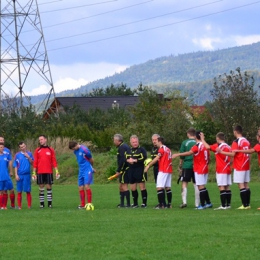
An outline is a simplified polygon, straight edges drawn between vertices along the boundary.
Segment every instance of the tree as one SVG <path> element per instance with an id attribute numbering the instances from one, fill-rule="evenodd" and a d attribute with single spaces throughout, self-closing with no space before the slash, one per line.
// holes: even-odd
<path id="1" fill-rule="evenodd" d="M 260 101 L 257 93 L 254 89 L 254 78 L 246 72 L 242 75 L 240 68 L 237 68 L 235 72 L 231 70 L 229 75 L 225 73 L 217 78 L 214 78 L 214 84 L 212 92 L 211 90 L 211 95 L 213 99 L 212 105 L 213 117 L 219 124 L 222 130 L 226 134 L 228 142 L 233 139 L 233 134 L 232 127 L 237 124 L 240 124 L 244 129 L 244 134 L 250 141 L 254 140 L 255 133 L 260 124 L 259 115 L 259 107 Z"/>

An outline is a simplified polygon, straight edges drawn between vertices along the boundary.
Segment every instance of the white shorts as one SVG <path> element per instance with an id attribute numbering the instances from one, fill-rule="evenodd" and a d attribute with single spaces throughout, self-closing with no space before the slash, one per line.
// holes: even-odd
<path id="1" fill-rule="evenodd" d="M 244 171 L 240 171 L 234 170 L 233 178 L 233 182 L 236 183 L 246 183 L 250 182 L 250 170 Z"/>
<path id="2" fill-rule="evenodd" d="M 158 172 L 157 180 L 156 184 L 156 188 L 160 188 L 171 187 L 171 184 L 172 174 L 160 172 Z"/>
<path id="3" fill-rule="evenodd" d="M 231 174 L 220 173 L 216 173 L 216 178 L 218 187 L 219 186 L 228 186 L 232 184 L 231 178 Z"/>
<path id="4" fill-rule="evenodd" d="M 206 185 L 207 183 L 208 178 L 208 174 L 199 174 L 195 172 L 194 175 L 195 173 L 195 179 L 197 187 L 199 185 Z"/>

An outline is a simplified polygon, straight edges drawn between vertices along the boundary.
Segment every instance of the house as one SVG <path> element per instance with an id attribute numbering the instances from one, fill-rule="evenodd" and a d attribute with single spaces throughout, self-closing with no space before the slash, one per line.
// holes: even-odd
<path id="1" fill-rule="evenodd" d="M 87 112 L 88 111 L 92 109 L 96 109 L 98 108 L 102 110 L 106 110 L 110 108 L 126 108 L 131 106 L 135 106 L 138 102 L 138 96 L 104 96 L 102 97 L 56 97 L 53 101 L 50 106 L 47 110 L 44 115 L 44 119 L 48 119 L 50 115 L 59 111 L 59 112 L 64 111 L 65 106 L 66 107 L 73 107 L 74 105 L 78 105 L 82 110 Z"/>

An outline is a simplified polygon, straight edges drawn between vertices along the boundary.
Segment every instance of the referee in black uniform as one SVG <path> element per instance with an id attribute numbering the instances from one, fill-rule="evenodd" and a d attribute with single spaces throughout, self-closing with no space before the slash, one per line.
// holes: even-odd
<path id="1" fill-rule="evenodd" d="M 126 154 L 129 149 L 130 149 L 128 145 L 124 143 L 122 134 L 115 134 L 113 139 L 114 143 L 117 148 L 117 166 L 116 175 L 119 176 L 119 183 L 120 203 L 117 207 L 120 208 L 125 207 L 130 207 L 130 193 L 128 188 L 129 180 L 128 172 L 128 168 L 126 160 Z M 126 206 L 124 204 L 124 198 L 126 198 Z"/>
<path id="2" fill-rule="evenodd" d="M 139 140 L 137 136 L 133 134 L 130 138 L 130 141 L 131 147 L 128 151 L 126 155 L 128 166 L 129 164 L 129 170 L 128 168 L 133 201 L 132 208 L 137 208 L 138 206 L 138 197 L 137 184 L 138 184 L 141 191 L 142 199 L 142 203 L 141 207 L 146 209 L 147 203 L 147 192 L 145 184 L 145 182 L 147 179 L 147 173 L 144 173 L 144 162 L 147 158 L 147 153 L 145 149 L 139 145 Z"/>
<path id="3" fill-rule="evenodd" d="M 153 160 L 158 154 L 158 146 L 157 148 L 156 144 L 158 140 L 158 137 L 161 137 L 157 134 L 153 134 L 152 139 L 153 147 L 151 151 L 151 159 Z M 157 182 L 157 177 L 159 169 L 158 160 L 153 166 L 153 170 L 155 183 Z"/>

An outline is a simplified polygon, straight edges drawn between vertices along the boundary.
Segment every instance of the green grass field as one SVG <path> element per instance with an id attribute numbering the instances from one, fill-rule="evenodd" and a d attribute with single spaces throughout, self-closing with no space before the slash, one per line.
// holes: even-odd
<path id="1" fill-rule="evenodd" d="M 157 202 L 155 187 L 153 183 L 148 183 L 148 209 L 119 209 L 115 207 L 119 203 L 118 188 L 117 183 L 105 184 L 93 184 L 93 203 L 95 207 L 95 211 L 78 210 L 79 198 L 76 185 L 54 185 L 53 190 L 54 200 L 52 209 L 46 208 L 42 210 L 38 207 L 38 187 L 33 184 L 33 206 L 31 210 L 27 209 L 25 195 L 23 197 L 23 210 L 0 210 L 1 237 L 0 242 L 0 259 L 118 259 L 227 259 L 259 259 L 259 231 L 260 211 L 256 210 L 260 203 L 259 182 L 251 183 L 252 197 L 251 202 L 252 210 L 237 210 L 236 208 L 241 205 L 237 186 L 232 184 L 232 209 L 219 211 L 211 209 L 200 211 L 193 209 L 193 186 L 188 187 L 188 208 L 182 209 L 177 208 L 181 201 L 180 186 L 173 182 L 173 209 L 156 210 L 152 208 Z M 218 207 L 220 203 L 218 190 L 214 182 L 207 185 L 214 207 Z"/>

